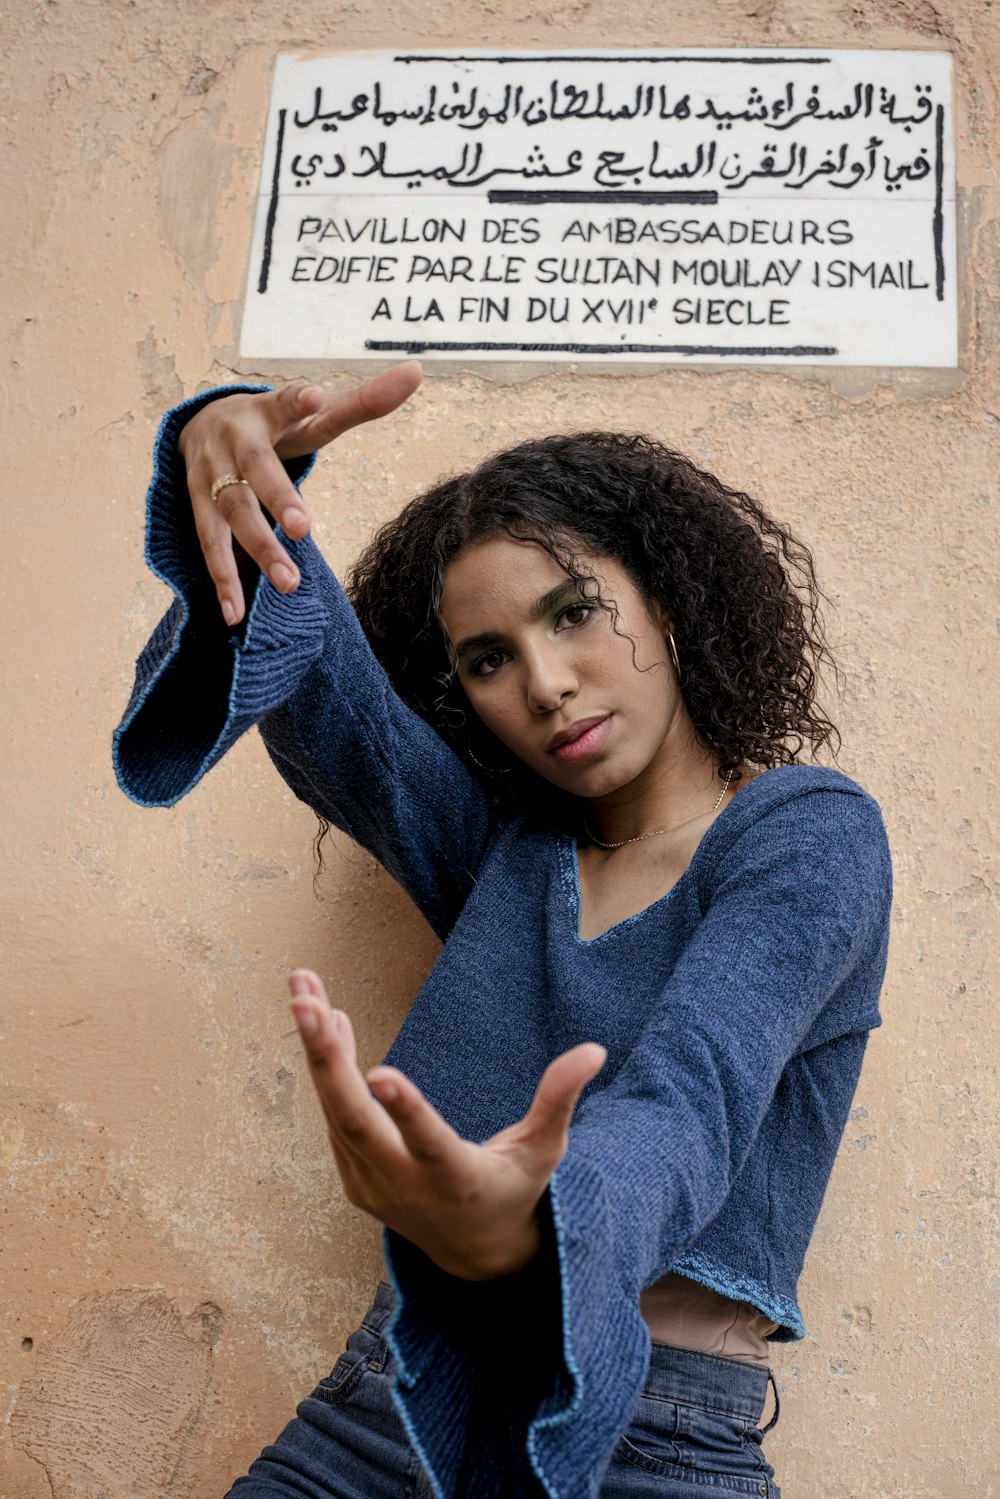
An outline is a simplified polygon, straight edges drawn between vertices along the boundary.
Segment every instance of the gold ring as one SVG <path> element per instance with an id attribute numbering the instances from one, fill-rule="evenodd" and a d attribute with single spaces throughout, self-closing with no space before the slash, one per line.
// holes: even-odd
<path id="1" fill-rule="evenodd" d="M 231 473 L 218 478 L 213 484 L 211 491 L 211 501 L 217 505 L 219 493 L 225 488 L 239 485 L 250 487 L 249 482 L 237 474 Z"/>

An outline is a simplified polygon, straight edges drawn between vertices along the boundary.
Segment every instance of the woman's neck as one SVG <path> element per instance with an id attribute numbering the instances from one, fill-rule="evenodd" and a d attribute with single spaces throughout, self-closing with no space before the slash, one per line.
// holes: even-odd
<path id="1" fill-rule="evenodd" d="M 680 741 L 671 746 L 665 741 L 661 751 L 638 778 L 608 795 L 588 802 L 585 821 L 588 831 L 599 843 L 612 844 L 636 841 L 657 832 L 669 831 L 719 810 L 738 783 L 734 775 L 728 789 L 718 773 L 718 758 L 695 738 L 692 732 L 676 738 Z"/>

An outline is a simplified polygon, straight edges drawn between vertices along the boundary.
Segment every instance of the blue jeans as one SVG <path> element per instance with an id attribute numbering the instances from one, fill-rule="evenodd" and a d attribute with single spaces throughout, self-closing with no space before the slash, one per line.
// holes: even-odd
<path id="1" fill-rule="evenodd" d="M 601 1499 L 781 1499 L 772 1470 L 762 1455 L 759 1422 L 766 1401 L 769 1371 L 742 1362 L 653 1343 L 648 1379 L 631 1421 L 617 1445 L 600 1491 Z M 433 1489 L 401 1423 L 390 1393 L 394 1360 L 382 1333 L 392 1311 L 393 1291 L 382 1281 L 373 1304 L 330 1375 L 298 1408 L 296 1417 L 232 1487 L 226 1499 L 433 1499 Z M 509 1499 L 543 1499 L 543 1489 L 530 1473 L 510 1480 Z M 765 1432 L 777 1421 L 777 1408 Z"/>

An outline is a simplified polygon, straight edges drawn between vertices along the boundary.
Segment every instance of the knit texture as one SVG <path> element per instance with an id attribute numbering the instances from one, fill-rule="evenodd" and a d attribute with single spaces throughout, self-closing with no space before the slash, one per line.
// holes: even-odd
<path id="1" fill-rule="evenodd" d="M 115 768 L 124 791 L 143 805 L 172 805 L 254 720 L 271 756 L 295 794 L 373 853 L 408 892 L 445 944 L 385 1060 L 405 1071 L 461 1135 L 480 1142 L 525 1114 L 546 1063 L 583 1039 L 606 1046 L 607 1064 L 583 1092 L 565 1154 L 539 1206 L 545 1249 L 522 1275 L 474 1286 L 444 1274 L 413 1245 L 388 1231 L 384 1242 L 398 1306 L 386 1333 L 400 1364 L 394 1399 L 441 1499 L 526 1495 L 596 1499 L 604 1470 L 639 1398 L 649 1359 L 649 1335 L 639 1313 L 639 1293 L 670 1269 L 753 1304 L 779 1324 L 777 1339 L 804 1334 L 795 1291 L 877 1012 L 886 952 L 892 874 L 878 806 L 843 774 L 801 765 L 767 771 L 740 791 L 710 827 L 685 874 L 668 894 L 590 941 L 580 939 L 577 850 L 574 838 L 524 817 L 499 820 L 484 789 L 430 727 L 401 703 L 372 654 L 341 588 L 311 541 L 288 543 L 303 574 L 300 590 L 285 598 L 260 580 L 243 642 L 223 627 L 193 534 L 174 446 L 181 417 L 172 412 L 162 427 L 149 503 L 148 560 L 180 595 L 137 663 L 135 690 L 115 741 Z"/>
<path id="2" fill-rule="evenodd" d="M 149 569 L 177 595 L 138 660 L 132 696 L 113 740 L 113 761 L 120 784 L 140 806 L 173 805 L 238 738 L 285 695 L 287 685 L 274 652 L 275 644 L 288 648 L 303 662 L 321 650 L 326 615 L 307 580 L 287 599 L 270 586 L 256 589 L 251 604 L 245 649 L 237 651 L 238 634 L 226 631 L 211 578 L 202 558 L 186 486 L 185 466 L 177 448 L 178 434 L 189 419 L 220 394 L 267 391 L 271 387 L 240 385 L 204 392 L 168 411 L 162 419 L 155 444 L 153 474 L 147 494 L 145 556 Z M 299 483 L 313 467 L 315 455 L 285 464 L 292 481 Z M 159 743 L 169 747 L 169 767 L 155 752 Z"/>

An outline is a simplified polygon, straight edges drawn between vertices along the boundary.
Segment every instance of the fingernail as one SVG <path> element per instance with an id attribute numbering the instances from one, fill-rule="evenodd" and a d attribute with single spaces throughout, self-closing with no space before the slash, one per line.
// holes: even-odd
<path id="1" fill-rule="evenodd" d="M 224 599 L 221 606 L 224 618 L 227 625 L 232 626 L 236 623 L 236 611 L 233 603 L 228 599 Z"/>
<path id="2" fill-rule="evenodd" d="M 384 1100 L 391 1100 L 396 1098 L 399 1093 L 398 1085 L 392 1077 L 376 1073 L 369 1076 L 367 1080 L 379 1099 Z"/>
<path id="3" fill-rule="evenodd" d="M 341 1010 L 333 1009 L 331 1013 L 334 1026 L 338 1034 L 343 1037 L 346 1037 L 347 1031 L 347 1019 L 345 1014 Z"/>
<path id="4" fill-rule="evenodd" d="M 296 577 L 291 568 L 282 563 L 276 562 L 270 568 L 268 574 L 274 586 L 282 592 L 288 592 L 296 586 Z"/>
<path id="5" fill-rule="evenodd" d="M 286 532 L 290 533 L 292 529 L 301 525 L 305 519 L 305 514 L 301 509 L 294 507 L 289 507 L 283 514 L 281 518 L 282 525 Z"/>
<path id="6" fill-rule="evenodd" d="M 290 975 L 289 982 L 290 989 L 293 996 L 302 996 L 310 993 L 310 987 L 309 982 L 304 974 L 296 972 Z"/>
<path id="7" fill-rule="evenodd" d="M 318 1029 L 320 1019 L 313 1008 L 306 1006 L 297 1006 L 293 1005 L 292 1009 L 295 1020 L 302 1035 L 308 1037 L 314 1035 Z"/>

